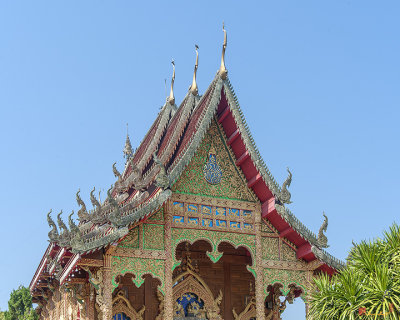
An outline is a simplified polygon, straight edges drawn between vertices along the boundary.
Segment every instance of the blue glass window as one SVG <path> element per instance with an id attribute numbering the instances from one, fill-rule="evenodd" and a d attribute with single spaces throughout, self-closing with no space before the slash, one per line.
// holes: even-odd
<path id="1" fill-rule="evenodd" d="M 113 320 L 132 320 L 123 313 L 118 313 L 120 314 L 117 314 L 113 316 Z"/>

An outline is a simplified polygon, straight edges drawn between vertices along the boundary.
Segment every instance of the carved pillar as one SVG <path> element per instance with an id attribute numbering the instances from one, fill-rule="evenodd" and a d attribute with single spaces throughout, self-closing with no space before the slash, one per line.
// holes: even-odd
<path id="1" fill-rule="evenodd" d="M 60 319 L 60 290 L 59 290 L 60 288 L 58 284 L 58 282 L 55 286 L 54 293 L 53 291 L 52 299 L 54 306 L 54 316 L 56 319 Z"/>
<path id="2" fill-rule="evenodd" d="M 49 319 L 48 303 L 45 303 L 42 308 L 40 315 L 40 319 L 45 320 Z"/>
<path id="3" fill-rule="evenodd" d="M 86 317 L 84 320 L 94 320 L 95 312 L 95 291 L 94 287 L 90 284 L 89 285 L 89 296 L 85 298 Z"/>
<path id="4" fill-rule="evenodd" d="M 172 251 L 172 233 L 171 229 L 172 221 L 172 214 L 170 202 L 168 200 L 165 212 L 165 251 L 166 255 L 165 266 L 165 277 L 164 281 L 165 285 L 165 296 L 164 315 L 164 319 L 173 319 L 173 306 L 172 273 L 173 262 L 172 255 L 176 253 Z"/>
<path id="5" fill-rule="evenodd" d="M 111 272 L 111 255 L 107 254 L 104 256 L 104 260 L 103 279 L 104 290 L 103 293 L 103 306 L 102 308 L 103 320 L 111 320 L 112 318 L 112 293 Z"/>
<path id="6" fill-rule="evenodd" d="M 264 282 L 263 278 L 262 257 L 262 249 L 261 226 L 261 212 L 259 211 L 255 213 L 255 230 L 256 234 L 255 239 L 256 251 L 255 249 L 256 255 L 255 259 L 256 265 L 256 279 L 255 283 L 256 297 L 256 308 L 257 320 L 265 320 L 264 301 Z"/>
<path id="7" fill-rule="evenodd" d="M 303 300 L 304 300 L 305 304 L 305 308 L 306 318 L 307 320 L 311 320 L 312 319 L 309 314 L 309 295 L 312 289 L 311 286 L 312 286 L 313 272 L 314 271 L 310 270 L 308 271 L 306 276 L 307 280 L 306 288 L 307 286 L 307 294 Z"/>

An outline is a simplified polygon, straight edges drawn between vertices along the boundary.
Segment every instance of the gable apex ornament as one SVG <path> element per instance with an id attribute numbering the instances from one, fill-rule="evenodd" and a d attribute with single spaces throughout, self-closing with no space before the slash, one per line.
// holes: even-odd
<path id="1" fill-rule="evenodd" d="M 173 90 L 175 78 L 175 64 L 173 58 L 171 62 L 171 63 L 173 67 L 173 73 L 171 81 L 171 85 L 170 94 L 168 100 L 168 102 L 172 105 L 176 104 L 175 103 L 174 91 Z"/>
<path id="2" fill-rule="evenodd" d="M 198 63 L 199 57 L 198 50 L 199 48 L 197 44 L 195 45 L 196 55 L 196 61 L 194 69 L 193 79 L 192 84 L 190 90 L 191 91 L 193 95 L 197 96 L 198 94 L 198 88 L 196 80 L 197 71 L 198 67 Z"/>
<path id="3" fill-rule="evenodd" d="M 219 74 L 221 78 L 221 79 L 225 80 L 227 78 L 227 74 L 228 72 L 225 66 L 225 54 L 227 43 L 227 33 L 224 27 L 224 22 L 223 24 L 224 40 L 222 50 L 221 65 L 219 70 Z"/>

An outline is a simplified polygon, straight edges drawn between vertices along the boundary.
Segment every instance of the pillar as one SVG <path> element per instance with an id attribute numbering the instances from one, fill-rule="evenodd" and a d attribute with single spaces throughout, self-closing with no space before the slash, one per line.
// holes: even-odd
<path id="1" fill-rule="evenodd" d="M 255 258 L 256 268 L 255 266 L 256 276 L 255 286 L 256 294 L 256 308 L 257 320 L 265 320 L 264 303 L 264 284 L 262 262 L 262 248 L 261 225 L 261 212 L 255 212 L 255 230 L 256 234 L 255 239 L 255 244 L 256 248 L 255 252 Z"/>
<path id="2" fill-rule="evenodd" d="M 95 291 L 93 286 L 89 283 L 89 293 L 85 300 L 85 303 L 84 308 L 86 308 L 86 318 L 82 319 L 85 320 L 93 320 L 95 315 Z"/>
<path id="3" fill-rule="evenodd" d="M 307 320 L 311 320 L 311 318 L 309 314 L 309 307 L 310 309 L 309 302 L 309 295 L 311 292 L 312 288 L 313 274 L 314 274 L 313 270 L 309 270 L 308 269 L 306 279 L 307 277 L 307 285 L 306 283 L 307 292 L 305 298 L 303 299 L 305 303 L 305 308 L 306 318 Z"/>
<path id="4" fill-rule="evenodd" d="M 172 279 L 173 255 L 176 252 L 172 252 L 172 215 L 171 204 L 168 200 L 165 212 L 165 251 L 166 255 L 165 266 L 165 277 L 164 281 L 165 285 L 165 296 L 164 315 L 164 319 L 173 319 L 173 292 L 172 285 L 173 287 Z"/>
<path id="5" fill-rule="evenodd" d="M 112 318 L 112 294 L 111 271 L 111 255 L 107 254 L 106 254 L 104 258 L 103 281 L 103 307 L 102 305 L 103 320 L 111 320 Z"/>

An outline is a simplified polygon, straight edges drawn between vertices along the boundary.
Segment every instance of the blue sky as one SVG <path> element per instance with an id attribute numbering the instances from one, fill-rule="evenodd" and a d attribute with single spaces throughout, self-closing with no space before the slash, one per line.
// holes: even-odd
<path id="1" fill-rule="evenodd" d="M 3 257 L 0 264 L 0 309 L 6 309 L 10 291 L 20 284 L 28 285 L 47 245 L 46 214 L 50 208 L 67 213 L 76 208 L 75 193 L 79 187 L 86 202 L 93 186 L 106 190 L 114 180 L 111 167 L 113 162 L 123 166 L 122 152 L 128 121 L 132 144 L 137 147 L 165 100 L 164 78 L 170 81 L 172 57 L 176 63 L 175 95 L 179 103 L 191 82 L 195 57 L 194 43 L 200 46 L 198 78 L 200 93 L 204 92 L 219 66 L 222 40 L 221 24 L 224 19 L 228 33 L 226 62 L 230 78 L 262 156 L 278 181 L 284 182 L 287 165 L 293 170 L 292 203 L 289 207 L 303 223 L 316 233 L 322 222 L 322 210 L 329 216 L 328 238 L 330 243 L 329 253 L 344 260 L 352 242 L 379 236 L 393 222 L 398 220 L 399 169 L 400 45 L 398 34 L 400 26 L 398 1 L 265 1 L 253 2 L 235 1 L 175 2 L 89 1 L 0 1 L 0 178 L 0 212 L 3 226 L 0 235 Z M 285 319 L 300 319 L 305 312 L 300 304 L 288 309 Z"/>

